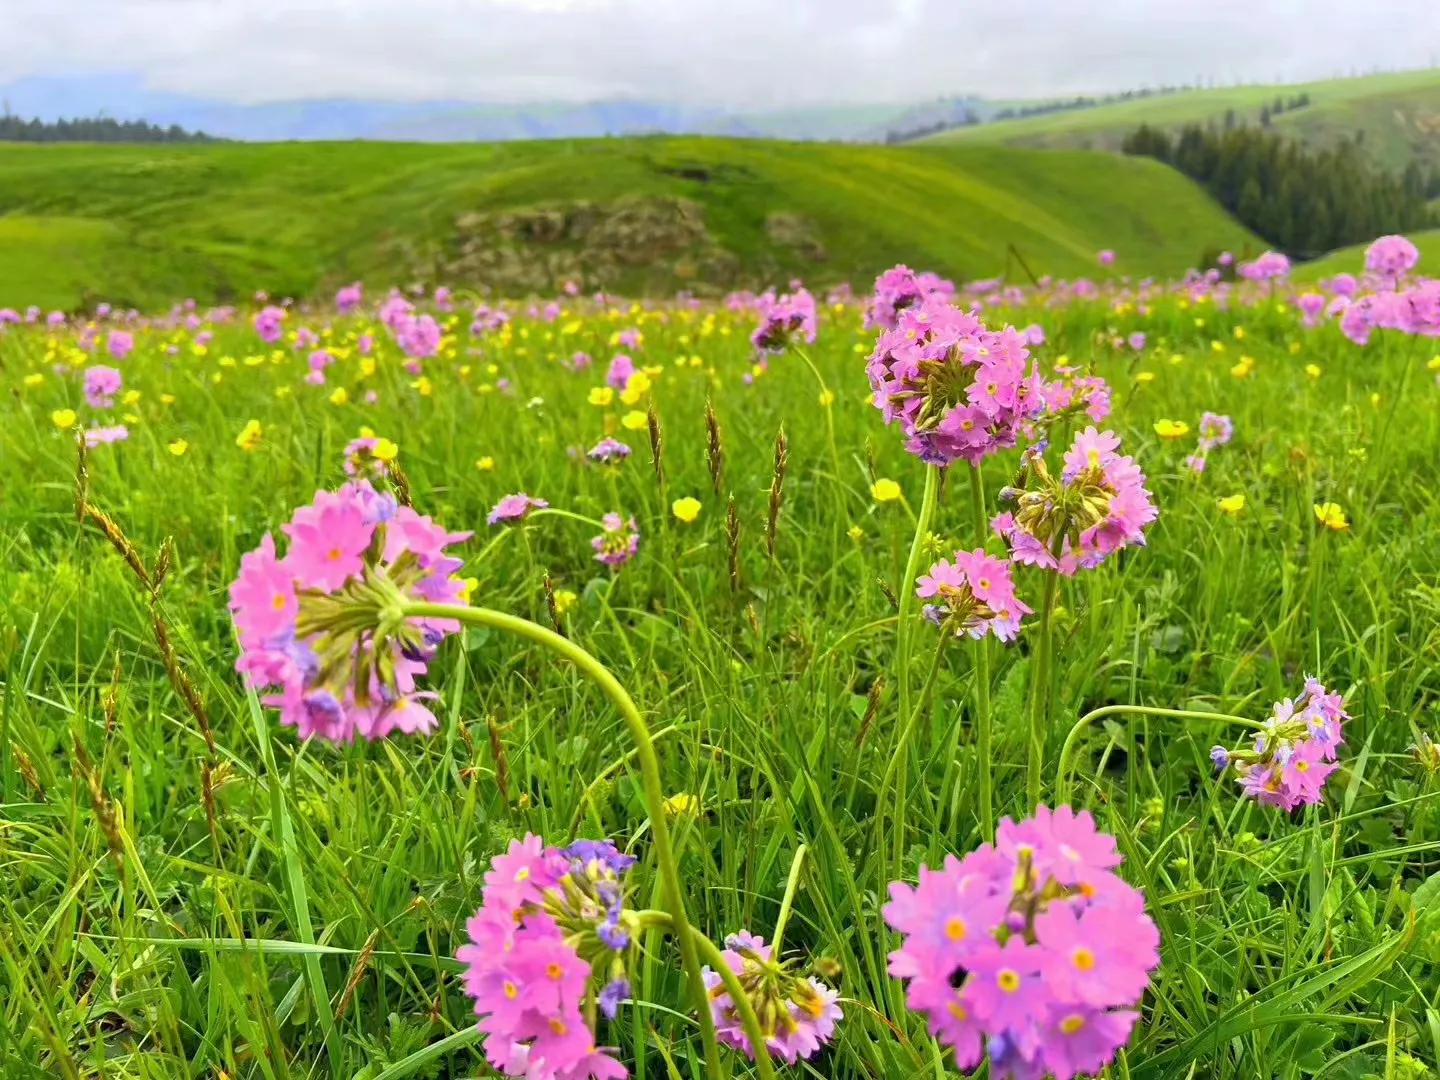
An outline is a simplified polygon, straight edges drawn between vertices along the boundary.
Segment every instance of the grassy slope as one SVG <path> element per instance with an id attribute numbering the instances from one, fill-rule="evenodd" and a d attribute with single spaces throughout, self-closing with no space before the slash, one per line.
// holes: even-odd
<path id="1" fill-rule="evenodd" d="M 1364 269 L 1364 256 L 1369 244 L 1360 244 L 1338 250 L 1320 259 L 1314 260 L 1296 268 L 1295 279 L 1299 281 L 1315 281 L 1344 271 L 1359 275 Z M 1440 249 L 1440 230 L 1430 230 L 1410 234 L 1410 238 L 1420 250 L 1421 254 L 1418 271 L 1433 276 L 1440 262 L 1436 257 Z"/>
<path id="2" fill-rule="evenodd" d="M 1288 98 L 1304 91 L 1312 97 L 1311 106 L 1275 117 L 1274 130 L 1322 146 L 1363 129 L 1367 146 L 1378 160 L 1390 167 L 1402 167 L 1414 155 L 1440 163 L 1440 69 L 1333 80 L 1301 85 L 1240 87 L 1189 92 L 954 130 L 930 138 L 936 144 L 1116 149 L 1124 135 L 1142 123 L 1166 126 L 1221 120 L 1230 108 L 1244 121 L 1258 122 L 1260 110 L 1279 95 Z"/>
<path id="3" fill-rule="evenodd" d="M 1140 275 L 1181 272 L 1210 244 L 1242 249 L 1250 237 L 1185 179 L 1153 163 L 1079 153 L 1056 157 L 998 148 L 844 146 L 694 138 L 654 138 L 471 145 L 313 144 L 187 147 L 9 146 L 0 149 L 0 251 L 0 304 L 75 305 L 85 291 L 142 305 L 190 294 L 202 299 L 246 295 L 258 288 L 303 295 L 353 277 L 388 286 L 406 270 L 396 262 L 397 245 L 445 245 L 460 213 L 642 195 L 680 195 L 702 204 L 707 227 L 719 244 L 771 277 L 801 272 L 811 281 L 863 280 L 901 259 L 968 278 L 1000 273 L 1013 243 L 1036 273 L 1078 274 L 1090 271 L 1097 247 L 1114 247 L 1123 254 L 1120 269 Z M 806 265 L 766 237 L 764 219 L 775 210 L 799 213 L 812 220 L 829 254 L 826 263 Z M 698 166 L 710 172 L 706 182 L 678 178 L 672 170 Z"/>

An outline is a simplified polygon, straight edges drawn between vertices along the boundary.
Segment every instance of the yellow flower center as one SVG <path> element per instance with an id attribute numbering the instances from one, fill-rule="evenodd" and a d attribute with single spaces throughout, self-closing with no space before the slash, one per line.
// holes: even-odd
<path id="1" fill-rule="evenodd" d="M 515 873 L 514 880 L 517 882 L 522 882 L 528 880 L 530 873 L 530 869 L 527 867 L 522 867 Z"/>
<path id="2" fill-rule="evenodd" d="M 548 977 L 554 981 L 559 981 L 563 976 L 563 970 L 559 964 L 553 962 L 547 966 L 546 972 Z"/>
<path id="3" fill-rule="evenodd" d="M 272 600 L 272 609 L 277 612 L 283 611 L 287 603 L 287 598 L 282 594 L 277 593 Z"/>
<path id="4" fill-rule="evenodd" d="M 954 942 L 962 942 L 967 936 L 968 928 L 964 920 L 958 917 L 950 919 L 947 923 L 945 928 L 945 932 L 948 939 Z"/>
<path id="5" fill-rule="evenodd" d="M 562 1037 L 567 1034 L 568 1028 L 566 1024 L 558 1018 L 551 1018 L 549 1021 L 549 1026 L 552 1032 L 558 1037 Z"/>
<path id="6" fill-rule="evenodd" d="M 503 983 L 503 990 L 507 999 L 514 1000 L 518 997 L 518 986 L 513 982 L 508 980 Z"/>
<path id="7" fill-rule="evenodd" d="M 969 1016 L 968 1012 L 959 1001 L 953 1001 L 948 1004 L 948 1009 L 951 1015 L 957 1020 L 963 1022 L 968 1020 Z"/>
<path id="8" fill-rule="evenodd" d="M 1021 978 L 1016 971 L 1009 969 L 1003 969 L 997 973 L 997 983 L 1000 989 L 1006 993 L 1014 993 L 1020 988 Z"/>
<path id="9" fill-rule="evenodd" d="M 1078 1032 L 1085 1027 L 1086 1022 L 1084 1016 L 1079 1014 L 1069 1014 L 1060 1021 L 1059 1026 L 1060 1031 L 1067 1035 L 1072 1035 Z"/>
<path id="10" fill-rule="evenodd" d="M 1310 763 L 1303 759 L 1296 762 L 1294 766 L 1296 770 L 1301 773 L 1307 773 L 1310 767 Z"/>
<path id="11" fill-rule="evenodd" d="M 342 550 L 337 547 L 331 549 L 328 553 L 329 560 L 333 562 L 341 559 L 343 554 Z"/>
<path id="12" fill-rule="evenodd" d="M 1080 971 L 1085 972 L 1091 971 L 1095 966 L 1095 956 L 1088 948 L 1080 947 L 1075 950 L 1072 956 L 1072 961 L 1075 968 Z"/>

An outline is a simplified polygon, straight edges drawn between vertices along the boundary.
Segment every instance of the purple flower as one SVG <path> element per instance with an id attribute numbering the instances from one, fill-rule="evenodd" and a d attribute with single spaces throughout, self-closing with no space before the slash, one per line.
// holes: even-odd
<path id="1" fill-rule="evenodd" d="M 1097 253 L 1097 261 L 1102 266 L 1109 267 L 1113 265 L 1116 259 L 1116 255 L 1114 251 L 1109 249 L 1103 249 Z"/>
<path id="2" fill-rule="evenodd" d="M 810 345 L 815 341 L 817 330 L 815 301 L 807 290 L 800 288 L 793 293 L 775 298 L 768 294 L 760 299 L 760 323 L 751 336 L 751 342 L 760 353 L 782 353 L 797 338 Z"/>
<path id="3" fill-rule="evenodd" d="M 127 440 L 129 435 L 128 428 L 124 425 L 94 427 L 85 431 L 85 443 L 87 448 L 120 442 Z"/>
<path id="4" fill-rule="evenodd" d="M 635 367 L 631 357 L 623 353 L 618 353 L 612 360 L 606 372 L 605 381 L 609 386 L 618 391 L 624 390 L 630 378 L 635 373 Z"/>
<path id="5" fill-rule="evenodd" d="M 812 1057 L 832 1038 L 837 1022 L 843 1018 L 837 992 L 813 978 L 804 978 L 793 973 L 785 962 L 776 960 L 764 939 L 744 931 L 728 937 L 723 955 L 727 966 L 739 979 L 760 1022 L 767 1053 L 790 1064 Z M 753 1061 L 755 1053 L 731 997 L 720 975 L 706 966 L 702 973 L 711 998 L 711 1011 L 720 1041 L 744 1051 Z"/>
<path id="6" fill-rule="evenodd" d="M 133 335 L 126 331 L 117 329 L 110 332 L 107 339 L 107 348 L 110 353 L 117 361 L 125 359 L 133 349 L 134 345 Z"/>
<path id="7" fill-rule="evenodd" d="M 490 512 L 487 518 L 488 524 L 493 525 L 523 521 L 533 510 L 549 508 L 548 502 L 542 499 L 537 499 L 523 493 L 517 493 L 503 497 Z"/>
<path id="8" fill-rule="evenodd" d="M 442 336 L 439 326 L 430 315 L 422 315 L 418 317 L 407 318 L 400 324 L 396 332 L 397 341 L 407 356 L 416 359 L 432 357 L 437 354 Z"/>
<path id="9" fill-rule="evenodd" d="M 338 313 L 342 316 L 349 315 L 359 308 L 363 299 L 363 292 L 361 283 L 357 282 L 337 290 L 335 297 L 335 303 Z"/>
<path id="10" fill-rule="evenodd" d="M 1419 251 L 1411 241 L 1400 235 L 1389 235 L 1375 240 L 1366 251 L 1366 269 L 1381 278 L 1390 288 L 1417 265 L 1420 257 Z"/>
<path id="11" fill-rule="evenodd" d="M 907 309 L 931 302 L 945 306 L 953 300 L 956 290 L 953 283 L 930 272 L 916 273 L 906 266 L 897 265 L 879 276 L 875 282 L 874 293 L 866 313 L 865 326 L 891 331 L 897 327 L 900 314 Z"/>
<path id="12" fill-rule="evenodd" d="M 284 309 L 274 306 L 267 306 L 255 315 L 253 321 L 253 326 L 257 334 L 268 344 L 275 344 L 281 339 L 283 332 L 283 324 L 287 314 Z"/>
<path id="13" fill-rule="evenodd" d="M 86 370 L 84 391 L 88 404 L 94 409 L 108 409 L 114 406 L 114 395 L 119 392 L 123 384 L 121 373 L 117 369 L 105 366 L 95 366 Z"/>
<path id="14" fill-rule="evenodd" d="M 1144 350 L 1146 346 L 1147 338 L 1144 332 L 1137 331 L 1130 334 L 1127 340 L 1129 347 L 1136 352 L 1140 352 Z"/>
<path id="15" fill-rule="evenodd" d="M 1225 445 L 1232 440 L 1234 427 L 1229 416 L 1208 412 L 1203 413 L 1199 426 L 1199 444 L 1202 451 Z"/>
<path id="16" fill-rule="evenodd" d="M 588 451 L 588 457 L 593 461 L 603 464 L 617 464 L 628 458 L 632 452 L 631 448 L 624 443 L 610 437 L 602 439 Z"/>
<path id="17" fill-rule="evenodd" d="M 596 553 L 596 560 L 614 569 L 622 566 L 637 555 L 640 537 L 634 518 L 623 519 L 619 513 L 606 513 L 602 520 L 603 532 L 592 539 L 592 547 Z"/>

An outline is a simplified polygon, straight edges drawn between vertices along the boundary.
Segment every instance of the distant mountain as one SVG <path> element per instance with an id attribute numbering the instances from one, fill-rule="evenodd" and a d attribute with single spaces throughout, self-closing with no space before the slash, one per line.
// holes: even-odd
<path id="1" fill-rule="evenodd" d="M 8 113 L 48 121 L 80 117 L 146 121 L 230 139 L 259 141 L 367 139 L 430 142 L 492 141 L 644 134 L 697 134 L 808 140 L 881 142 L 888 136 L 943 123 L 962 123 L 968 114 L 985 120 L 998 107 L 977 98 L 957 98 L 916 105 L 843 106 L 747 112 L 643 100 L 495 105 L 449 100 L 412 103 L 354 99 L 324 99 L 242 105 L 149 89 L 140 77 L 129 73 L 92 75 L 29 77 L 0 88 Z"/>

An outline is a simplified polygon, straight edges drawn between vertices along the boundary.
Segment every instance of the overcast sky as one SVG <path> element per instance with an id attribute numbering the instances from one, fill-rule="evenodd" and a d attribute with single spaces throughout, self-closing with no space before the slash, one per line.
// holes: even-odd
<path id="1" fill-rule="evenodd" d="M 1440 51 L 1440 0 L 0 0 L 0 85 L 28 75 L 134 71 L 153 87 L 247 103 L 309 97 L 450 98 L 503 102 L 633 97 L 746 107 L 845 102 L 900 102 L 968 92 L 995 98 L 1103 91 L 1169 83 L 1293 80 L 1433 63 Z"/>

